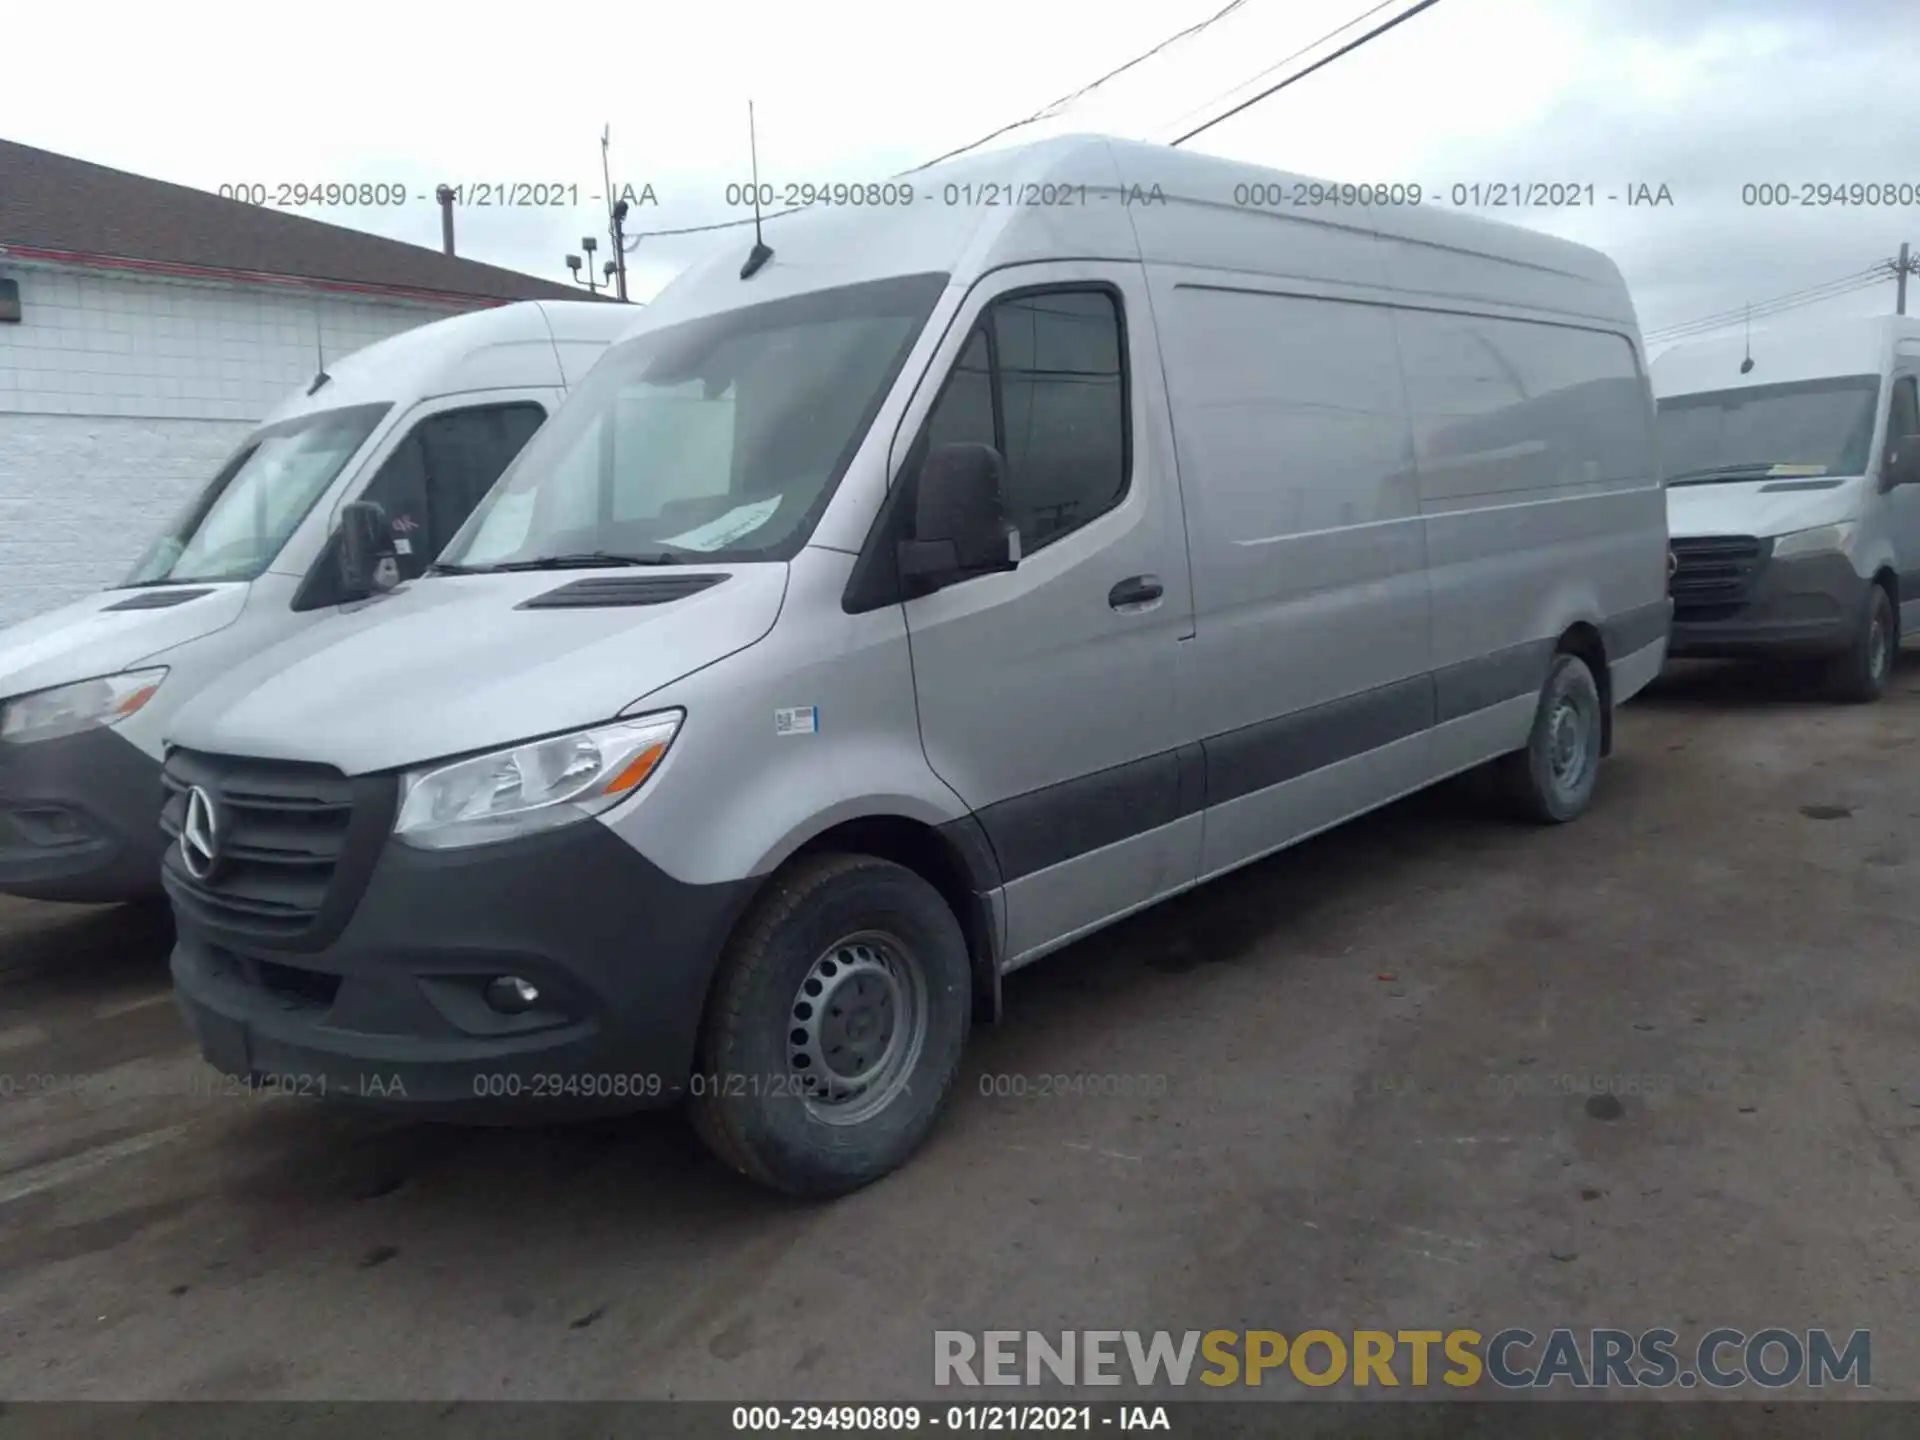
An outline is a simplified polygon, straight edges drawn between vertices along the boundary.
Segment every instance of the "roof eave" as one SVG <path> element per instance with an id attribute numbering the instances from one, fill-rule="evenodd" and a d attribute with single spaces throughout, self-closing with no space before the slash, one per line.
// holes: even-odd
<path id="1" fill-rule="evenodd" d="M 544 295 L 512 296 L 438 290 L 266 272 L 56 249 L 12 243 L 0 243 L 0 258 L 122 271 L 182 279 L 193 279 L 278 288 L 376 297 L 430 304 L 482 307 L 513 303 L 518 299 L 559 298 Z"/>

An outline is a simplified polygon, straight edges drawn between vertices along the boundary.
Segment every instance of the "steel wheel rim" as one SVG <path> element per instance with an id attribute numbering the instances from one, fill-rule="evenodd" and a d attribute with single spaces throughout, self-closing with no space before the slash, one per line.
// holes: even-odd
<path id="1" fill-rule="evenodd" d="M 1557 700 L 1549 718 L 1548 733 L 1548 759 L 1554 782 L 1563 794 L 1575 791 L 1584 780 L 1591 748 L 1589 719 L 1584 706 L 1576 696 L 1564 695 Z"/>
<path id="2" fill-rule="evenodd" d="M 1890 627 L 1886 623 L 1880 607 L 1876 605 L 1870 631 L 1871 661 L 1871 677 L 1877 681 L 1885 677 L 1891 665 Z"/>
<path id="3" fill-rule="evenodd" d="M 920 962 L 909 947 L 891 934 L 863 930 L 828 946 L 808 969 L 789 1008 L 786 1050 L 789 1070 L 809 1111 L 824 1123 L 858 1125 L 884 1109 L 905 1090 L 925 1044 L 929 1020 L 928 988 Z"/>

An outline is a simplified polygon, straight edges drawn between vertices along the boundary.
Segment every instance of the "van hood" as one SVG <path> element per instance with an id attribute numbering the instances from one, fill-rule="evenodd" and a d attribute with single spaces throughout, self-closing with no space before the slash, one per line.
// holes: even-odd
<path id="1" fill-rule="evenodd" d="M 318 762 L 358 775 L 408 766 L 604 723 L 663 686 L 757 642 L 770 631 L 784 599 L 788 567 L 782 562 L 736 566 L 439 576 L 413 582 L 381 598 L 330 616 L 245 661 L 184 705 L 167 731 L 164 743 L 212 753 Z M 522 603 L 586 580 L 693 577 L 722 576 L 707 588 L 659 603 L 524 607 Z"/>
<path id="2" fill-rule="evenodd" d="M 1667 491 L 1669 533 L 1674 537 L 1741 535 L 1766 538 L 1853 518 L 1860 510 L 1861 490 L 1868 482 L 1865 476 L 1846 477 L 1830 488 L 1780 488 L 1816 484 L 1834 477 L 1795 479 L 1770 478 L 1672 486 Z"/>
<path id="3" fill-rule="evenodd" d="M 177 646 L 225 628 L 238 618 L 246 602 L 247 583 L 120 589 L 102 592 L 0 631 L 0 699 L 128 670 Z"/>

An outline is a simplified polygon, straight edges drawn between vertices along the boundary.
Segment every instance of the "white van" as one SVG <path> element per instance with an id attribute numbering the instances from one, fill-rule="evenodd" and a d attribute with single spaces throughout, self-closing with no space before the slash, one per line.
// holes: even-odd
<path id="1" fill-rule="evenodd" d="M 109 902 L 159 895 L 161 734 L 183 701 L 239 661 L 298 630 L 341 603 L 328 539 L 341 505 L 360 496 L 379 501 L 391 514 L 397 573 L 415 576 L 457 529 L 514 455 L 613 339 L 637 321 L 632 307 L 586 302 L 521 302 L 434 322 L 374 344 L 331 365 L 254 430 L 119 586 L 0 631 L 0 892 L 56 901 Z"/>
<path id="2" fill-rule="evenodd" d="M 1650 366 L 1659 408 L 1661 454 L 1674 559 L 1672 656 L 1751 657 L 1822 661 L 1838 698 L 1871 702 L 1883 693 L 1900 640 L 1920 617 L 1920 320 L 1895 316 L 1784 327 L 1677 346 L 1660 354 Z"/>
<path id="3" fill-rule="evenodd" d="M 791 1193 L 838 1193 L 897 1166 L 926 1135 L 956 1075 L 969 1027 L 998 1013 L 1001 976 L 1124 916 L 1451 774 L 1495 759 L 1531 816 L 1565 822 L 1589 803 L 1615 709 L 1661 668 L 1668 621 L 1665 514 L 1635 317 L 1616 267 L 1587 248 L 1441 211 L 1300 204 L 1307 181 L 1161 147 L 1077 137 L 936 168 L 864 208 L 789 215 L 676 280 L 528 446 L 426 576 L 274 647 L 196 700 L 169 729 L 166 882 L 176 913 L 175 990 L 207 1058 L 227 1072 L 429 1115 L 501 1118 L 689 1100 L 700 1132 L 738 1170 Z M 379 517 L 352 511 L 342 545 L 355 575 L 373 573 Z"/>

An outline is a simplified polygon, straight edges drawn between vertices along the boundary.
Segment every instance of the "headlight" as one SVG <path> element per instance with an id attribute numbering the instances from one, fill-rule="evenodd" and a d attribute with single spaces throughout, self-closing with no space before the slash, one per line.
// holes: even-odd
<path id="1" fill-rule="evenodd" d="M 1845 553 L 1851 548 L 1857 527 L 1855 522 L 1850 521 L 1788 533 L 1775 539 L 1772 553 L 1775 558 L 1783 558 L 1824 553 Z"/>
<path id="2" fill-rule="evenodd" d="M 158 689 L 168 671 L 163 667 L 91 679 L 13 698 L 0 704 L 0 742 L 27 743 L 71 735 L 98 725 L 111 725 L 141 709 Z"/>
<path id="3" fill-rule="evenodd" d="M 446 765 L 413 771 L 404 776 L 395 836 L 422 848 L 453 848 L 516 837 L 557 827 L 604 811 L 635 794 L 659 764 L 682 723 L 683 712 L 673 711 L 525 744 Z"/>

